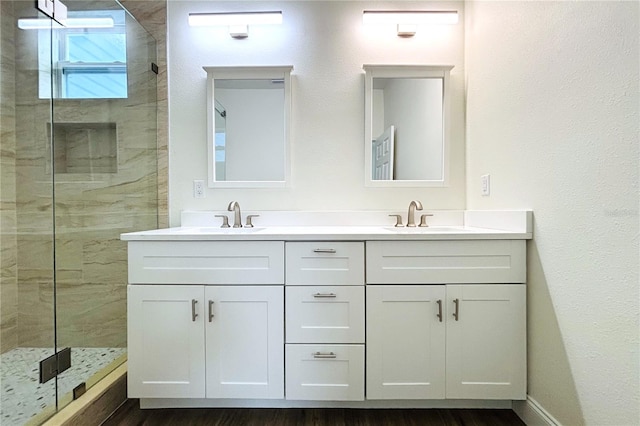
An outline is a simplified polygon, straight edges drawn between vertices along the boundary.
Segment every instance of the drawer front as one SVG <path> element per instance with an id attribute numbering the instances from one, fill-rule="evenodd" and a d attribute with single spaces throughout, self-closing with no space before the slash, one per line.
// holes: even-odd
<path id="1" fill-rule="evenodd" d="M 128 247 L 129 283 L 134 284 L 265 284 L 284 284 L 284 242 L 278 241 L 130 241 Z"/>
<path id="2" fill-rule="evenodd" d="M 360 242 L 287 242 L 286 247 L 286 284 L 291 285 L 364 285 L 364 243 Z"/>
<path id="3" fill-rule="evenodd" d="M 526 246 L 524 240 L 467 240 L 463 241 L 367 241 L 367 259 L 366 264 L 367 284 L 433 284 L 456 283 L 526 283 Z"/>
<path id="4" fill-rule="evenodd" d="M 285 290 L 286 302 L 286 343 L 364 343 L 365 333 L 364 318 L 365 314 L 364 291 L 364 286 L 286 286 Z"/>
<path id="5" fill-rule="evenodd" d="M 285 351 L 286 388 L 285 392 L 287 400 L 322 400 L 345 401 L 364 401 L 364 345 L 301 345 L 287 344 Z"/>

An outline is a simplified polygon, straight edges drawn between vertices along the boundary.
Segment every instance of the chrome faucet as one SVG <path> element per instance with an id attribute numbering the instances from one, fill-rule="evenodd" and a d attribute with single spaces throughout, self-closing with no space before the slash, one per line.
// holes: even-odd
<path id="1" fill-rule="evenodd" d="M 234 213 L 234 221 L 233 228 L 238 228 L 242 227 L 241 212 L 239 203 L 236 201 L 231 201 L 228 207 L 228 211 L 233 211 Z"/>
<path id="2" fill-rule="evenodd" d="M 408 212 L 407 227 L 416 227 L 415 220 L 415 210 L 423 210 L 423 207 L 420 201 L 414 200 L 410 202 Z"/>

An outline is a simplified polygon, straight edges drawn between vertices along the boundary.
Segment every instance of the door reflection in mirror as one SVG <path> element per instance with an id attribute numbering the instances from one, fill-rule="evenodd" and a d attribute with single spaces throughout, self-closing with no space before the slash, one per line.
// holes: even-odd
<path id="1" fill-rule="evenodd" d="M 443 180 L 443 155 L 444 143 L 443 120 L 443 78 L 373 78 L 373 97 L 372 126 L 373 143 L 372 154 L 372 180 Z"/>

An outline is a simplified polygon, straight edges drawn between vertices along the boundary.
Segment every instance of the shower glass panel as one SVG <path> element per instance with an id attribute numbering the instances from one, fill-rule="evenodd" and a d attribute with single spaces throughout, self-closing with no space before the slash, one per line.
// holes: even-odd
<path id="1" fill-rule="evenodd" d="M 155 40 L 117 2 L 67 1 L 68 16 L 85 22 L 105 20 L 111 24 L 107 27 L 68 28 L 56 31 L 53 58 L 53 162 L 55 198 L 56 329 L 58 349 L 71 348 L 72 367 L 58 376 L 59 408 L 72 400 L 74 388 L 84 383 L 89 388 L 126 359 L 127 245 L 119 239 L 120 233 L 157 227 L 157 132 L 156 74 L 150 69 L 156 54 Z"/>
<path id="2" fill-rule="evenodd" d="M 49 143 L 52 123 L 51 62 L 53 20 L 36 11 L 32 2 L 2 0 L 0 4 L 1 33 L 0 38 L 1 63 L 0 68 L 1 145 L 0 150 L 1 277 L 0 292 L 1 366 L 0 425 L 22 425 L 29 421 L 39 423 L 56 411 L 56 379 L 40 384 L 39 361 L 55 355 L 55 278 L 54 267 L 53 176 L 48 168 L 50 154 L 45 148 Z M 17 25 L 19 19 L 41 25 L 41 30 L 20 29 Z M 39 79 L 45 82 L 49 89 L 39 94 Z"/>
<path id="3" fill-rule="evenodd" d="M 0 189 L 1 234 L 0 341 L 2 367 L 0 425 L 40 424 L 71 401 L 74 389 L 89 388 L 126 359 L 126 302 L 127 262 L 126 245 L 119 240 L 120 233 L 157 227 L 157 129 L 156 74 L 150 69 L 156 54 L 155 40 L 116 1 L 62 0 L 69 10 L 69 19 L 78 22 L 96 19 L 109 20 L 110 26 L 64 28 L 35 11 L 34 1 L 0 1 L 1 32 L 0 101 L 1 134 Z M 72 366 L 45 383 L 39 383 L 40 360 L 68 350 Z M 38 18 L 47 24 L 39 29 L 23 29 L 20 20 Z"/>

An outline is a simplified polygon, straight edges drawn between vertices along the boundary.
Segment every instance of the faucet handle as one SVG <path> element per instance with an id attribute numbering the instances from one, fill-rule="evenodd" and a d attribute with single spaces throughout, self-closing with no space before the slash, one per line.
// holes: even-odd
<path id="1" fill-rule="evenodd" d="M 257 214 L 252 214 L 254 215 L 247 215 L 246 218 L 246 223 L 245 227 L 248 228 L 253 228 L 254 226 L 252 223 L 252 218 L 261 216 Z"/>
<path id="2" fill-rule="evenodd" d="M 431 216 L 433 216 L 433 214 L 422 214 L 420 220 L 419 228 L 420 227 L 426 227 L 430 226 L 426 223 L 426 217 Z"/>
<path id="3" fill-rule="evenodd" d="M 221 226 L 219 227 L 224 228 L 229 228 L 230 226 L 228 221 L 228 217 L 225 215 L 215 215 L 215 217 L 219 217 L 223 219 L 223 222 Z"/>
<path id="4" fill-rule="evenodd" d="M 395 227 L 402 227 L 403 225 L 402 220 L 402 216 L 398 214 L 389 214 L 390 217 L 394 217 L 396 218 L 396 222 Z"/>

